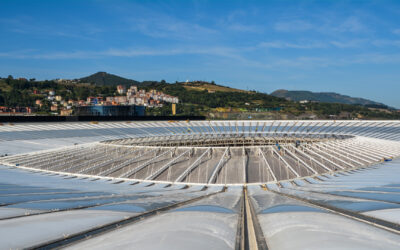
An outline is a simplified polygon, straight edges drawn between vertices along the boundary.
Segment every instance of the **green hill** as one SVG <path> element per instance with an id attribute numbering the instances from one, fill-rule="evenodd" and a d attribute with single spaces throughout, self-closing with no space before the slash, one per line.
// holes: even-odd
<path id="1" fill-rule="evenodd" d="M 125 85 L 129 86 L 130 85 L 140 85 L 140 82 L 134 80 L 128 79 L 115 75 L 104 72 L 98 72 L 89 76 L 78 79 L 82 82 L 87 83 L 94 83 L 95 85 L 102 86 L 108 86 Z"/>

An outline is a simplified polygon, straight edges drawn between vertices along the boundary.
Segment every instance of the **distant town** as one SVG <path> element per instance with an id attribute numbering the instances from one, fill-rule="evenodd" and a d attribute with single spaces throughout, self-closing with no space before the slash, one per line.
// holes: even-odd
<path id="1" fill-rule="evenodd" d="M 73 115 L 144 115 L 145 107 L 150 108 L 162 107 L 166 104 L 176 104 L 180 102 L 178 97 L 169 95 L 157 90 L 151 89 L 148 91 L 141 89 L 134 85 L 127 87 L 124 85 L 117 85 L 115 89 L 115 94 L 111 96 L 89 96 L 85 99 L 70 99 L 66 100 L 62 95 L 55 90 L 32 90 L 32 96 L 41 97 L 35 100 L 35 106 L 21 107 L 14 107 L 0 106 L 0 114 L 5 115 L 32 114 L 43 109 L 45 103 L 48 104 L 50 114 L 66 116 Z M 78 84 L 79 82 L 75 80 L 56 79 L 57 84 Z M 23 78 L 16 79 L 23 82 L 28 80 Z M 129 105 L 133 109 L 128 109 Z"/>

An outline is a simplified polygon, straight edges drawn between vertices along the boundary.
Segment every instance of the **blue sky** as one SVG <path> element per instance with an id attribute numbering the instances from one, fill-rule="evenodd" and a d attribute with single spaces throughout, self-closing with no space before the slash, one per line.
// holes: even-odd
<path id="1" fill-rule="evenodd" d="M 166 80 L 170 82 L 189 80 L 205 80 L 244 89 L 256 90 L 269 93 L 277 89 L 324 91 L 332 91 L 354 96 L 367 98 L 400 108 L 400 5 L 400 1 L 250 1 L 101 1 L 68 0 L 43 1 L 0 0 L 0 76 L 33 77 L 37 79 L 78 78 L 100 71 L 104 71 L 137 80 Z"/>

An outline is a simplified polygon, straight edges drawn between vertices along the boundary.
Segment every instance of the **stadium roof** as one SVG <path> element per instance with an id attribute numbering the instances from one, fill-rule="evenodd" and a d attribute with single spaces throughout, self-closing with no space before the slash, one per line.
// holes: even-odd
<path id="1" fill-rule="evenodd" d="M 130 122 L 11 124 L 0 125 L 0 187 L 0 244 L 4 249 L 65 247 L 82 249 L 97 248 L 178 249 L 321 249 L 327 248 L 354 249 L 400 249 L 400 162 L 397 158 L 400 154 L 400 121 L 191 121 L 186 122 Z"/>

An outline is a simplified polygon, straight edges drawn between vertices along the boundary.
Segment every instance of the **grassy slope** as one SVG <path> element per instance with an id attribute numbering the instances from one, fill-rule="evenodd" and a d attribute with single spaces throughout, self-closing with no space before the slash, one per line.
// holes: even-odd
<path id="1" fill-rule="evenodd" d="M 8 92 L 11 91 L 12 87 L 11 89 L 11 86 L 7 85 L 4 81 L 0 80 L 0 90 L 4 92 Z"/>
<path id="2" fill-rule="evenodd" d="M 218 85 L 208 84 L 205 83 L 200 85 L 198 84 L 194 85 L 190 84 L 185 84 L 184 87 L 185 89 L 190 90 L 202 91 L 206 90 L 210 92 L 211 91 L 230 92 L 248 93 L 252 93 L 252 92 L 244 90 L 227 87 Z"/>

